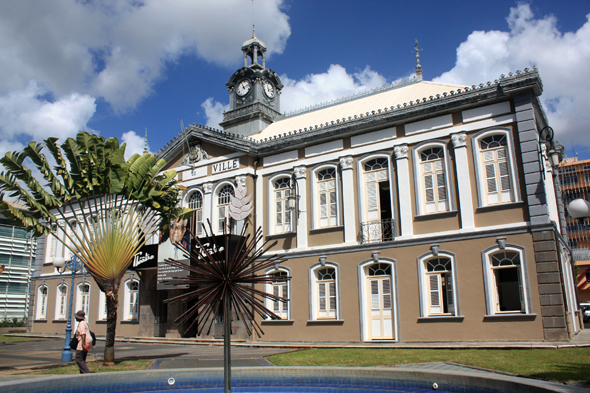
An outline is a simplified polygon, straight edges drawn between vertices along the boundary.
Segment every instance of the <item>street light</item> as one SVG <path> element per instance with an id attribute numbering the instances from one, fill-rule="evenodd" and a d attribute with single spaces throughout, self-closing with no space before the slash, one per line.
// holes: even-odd
<path id="1" fill-rule="evenodd" d="M 71 340 L 71 333 L 72 329 L 71 320 L 73 300 L 74 283 L 76 271 L 77 271 L 83 268 L 83 263 L 78 261 L 78 257 L 73 256 L 71 260 L 67 261 L 62 257 L 55 257 L 53 261 L 53 265 L 57 270 L 60 275 L 68 269 L 72 270 L 72 282 L 70 290 L 70 297 L 65 341 L 61 358 L 62 362 L 69 362 L 73 360 L 73 353 L 69 344 Z"/>

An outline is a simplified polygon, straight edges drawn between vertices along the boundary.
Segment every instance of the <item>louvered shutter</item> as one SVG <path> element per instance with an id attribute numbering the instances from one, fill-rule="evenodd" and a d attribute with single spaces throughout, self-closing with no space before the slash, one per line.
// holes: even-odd
<path id="1" fill-rule="evenodd" d="M 439 274 L 432 274 L 428 276 L 429 280 L 430 292 L 430 307 L 431 313 L 440 313 L 441 310 L 440 305 L 440 296 L 439 289 L 440 291 Z"/>
<path id="2" fill-rule="evenodd" d="M 495 173 L 495 168 L 494 164 L 487 164 L 489 165 L 485 165 L 486 177 L 488 192 L 489 193 L 493 193 L 497 192 L 496 180 Z"/>
<path id="3" fill-rule="evenodd" d="M 438 196 L 439 201 L 445 201 L 447 198 L 446 194 L 445 177 L 444 173 L 440 173 L 435 176 L 437 176 L 437 180 Z"/>
<path id="4" fill-rule="evenodd" d="M 425 175 L 424 178 L 426 201 L 427 203 L 431 203 L 434 202 L 434 191 L 433 176 L 431 175 Z"/>
<path id="5" fill-rule="evenodd" d="M 451 273 L 447 273 L 446 276 L 446 282 L 447 300 L 448 312 L 452 314 L 456 313 L 455 312 L 454 307 L 454 299 L 453 282 Z"/>
<path id="6" fill-rule="evenodd" d="M 384 279 L 383 281 L 382 279 L 383 289 L 383 309 L 391 309 L 392 307 L 391 294 L 391 290 L 390 279 Z"/>
<path id="7" fill-rule="evenodd" d="M 500 175 L 501 189 L 503 191 L 508 191 L 511 189 L 510 180 L 510 176 L 507 162 L 501 162 L 498 164 L 499 168 Z"/>
<path id="8" fill-rule="evenodd" d="M 334 314 L 336 310 L 336 299 L 335 286 L 335 282 L 328 282 L 329 286 L 330 304 L 330 309 L 331 315 L 335 315 Z"/>
<path id="9" fill-rule="evenodd" d="M 521 312 L 525 312 L 525 306 L 524 293 L 520 267 L 518 267 L 517 270 L 518 283 L 519 287 L 519 292 L 521 308 Z"/>
<path id="10" fill-rule="evenodd" d="M 378 280 L 372 280 L 370 281 L 371 285 L 371 309 L 376 310 L 378 310 L 380 307 L 379 288 L 379 284 Z"/>
<path id="11" fill-rule="evenodd" d="M 326 309 L 326 292 L 325 283 L 319 283 L 318 300 L 319 298 L 319 311 L 325 313 Z"/>
<path id="12" fill-rule="evenodd" d="M 288 299 L 288 288 L 286 284 L 283 284 L 282 287 L 282 296 L 284 299 Z M 288 301 L 283 303 L 283 310 L 285 313 L 288 312 Z M 287 315 L 284 316 L 287 317 Z"/>
<path id="13" fill-rule="evenodd" d="M 201 209 L 196 211 L 196 232 L 198 236 L 202 235 L 203 227 L 202 223 L 203 221 L 203 212 Z"/>
<path id="14" fill-rule="evenodd" d="M 276 314 L 277 313 L 280 311 L 279 307 L 279 303 L 281 303 L 277 300 L 274 300 L 273 303 L 273 310 Z M 273 285 L 273 295 L 277 296 L 281 296 L 279 294 L 279 292 L 280 289 L 278 285 Z"/>

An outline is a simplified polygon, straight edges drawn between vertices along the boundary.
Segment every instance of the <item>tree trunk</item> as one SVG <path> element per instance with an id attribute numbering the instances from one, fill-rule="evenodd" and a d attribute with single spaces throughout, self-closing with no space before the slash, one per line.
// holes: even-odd
<path id="1" fill-rule="evenodd" d="M 107 320 L 107 326 L 105 344 L 104 356 L 104 360 L 105 364 L 109 365 L 114 365 L 115 355 L 114 348 L 116 329 L 117 318 L 118 300 L 118 292 L 116 289 L 111 292 L 106 292 Z"/>

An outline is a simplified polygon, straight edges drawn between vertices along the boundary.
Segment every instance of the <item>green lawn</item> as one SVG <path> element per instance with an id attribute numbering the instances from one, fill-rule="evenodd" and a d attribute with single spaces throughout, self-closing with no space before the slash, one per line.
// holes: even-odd
<path id="1" fill-rule="evenodd" d="M 4 334 L 0 334 L 0 343 L 8 343 L 22 341 L 28 341 L 43 340 L 43 338 L 38 338 L 18 337 L 13 337 L 5 336 Z"/>
<path id="2" fill-rule="evenodd" d="M 585 381 L 590 380 L 590 348 L 539 349 L 535 350 L 484 350 L 472 349 L 450 350 L 422 349 L 345 349 L 312 349 L 271 356 L 268 360 L 278 366 L 331 366 L 352 367 L 356 366 L 365 367 L 389 366 L 416 363 L 435 362 L 450 362 L 506 372 L 522 376 L 562 382 L 571 381 Z"/>

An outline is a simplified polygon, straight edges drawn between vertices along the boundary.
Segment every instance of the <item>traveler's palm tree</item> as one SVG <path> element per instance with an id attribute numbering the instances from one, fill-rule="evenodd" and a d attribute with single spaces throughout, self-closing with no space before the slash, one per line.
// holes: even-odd
<path id="1" fill-rule="evenodd" d="M 161 224 L 182 215 L 186 215 L 187 211 L 176 206 L 180 190 L 175 184 L 176 171 L 159 174 L 166 162 L 146 153 L 142 155 L 135 154 L 126 162 L 124 158 L 125 144 L 119 145 L 117 138 L 105 138 L 80 132 L 75 139 L 69 138 L 59 147 L 56 138 L 48 138 L 44 144 L 32 142 L 21 152 L 8 152 L 0 161 L 7 171 L 0 173 L 0 211 L 26 228 L 34 231 L 36 236 L 48 235 L 61 242 L 70 253 L 78 257 L 106 295 L 107 309 L 107 331 L 105 347 L 105 361 L 114 362 L 114 344 L 120 282 L 138 250 Z M 26 204 L 29 210 L 24 213 L 4 201 L 5 194 Z M 43 185 L 23 163 L 29 158 L 40 172 L 47 183 Z M 45 145 L 57 164 L 52 171 L 47 157 L 41 152 Z"/>

